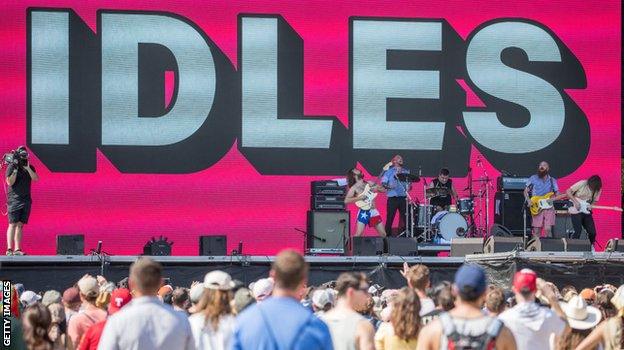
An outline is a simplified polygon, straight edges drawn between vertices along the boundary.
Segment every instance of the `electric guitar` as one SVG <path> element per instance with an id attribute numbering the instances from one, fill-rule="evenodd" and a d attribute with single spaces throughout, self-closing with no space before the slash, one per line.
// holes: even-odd
<path id="1" fill-rule="evenodd" d="M 538 215 L 542 210 L 550 209 L 553 208 L 553 200 L 550 198 L 554 196 L 554 192 L 549 192 L 542 196 L 532 196 L 530 199 L 530 212 L 532 216 Z"/>
<path id="2" fill-rule="evenodd" d="M 366 184 L 366 185 L 362 194 L 367 198 L 361 200 L 355 201 L 355 205 L 359 208 L 363 210 L 370 210 L 372 207 L 373 201 L 376 197 L 378 195 L 377 193 L 372 191 L 371 188 L 370 184 Z"/>
<path id="3" fill-rule="evenodd" d="M 611 207 L 612 206 L 595 206 L 584 200 L 577 198 L 576 199 L 579 203 L 579 208 L 577 209 L 574 205 L 568 208 L 568 212 L 571 214 L 577 214 L 582 213 L 587 214 L 591 214 L 591 210 L 596 209 L 600 209 L 613 210 L 622 212 L 624 210 L 623 209 L 615 206 Z"/>

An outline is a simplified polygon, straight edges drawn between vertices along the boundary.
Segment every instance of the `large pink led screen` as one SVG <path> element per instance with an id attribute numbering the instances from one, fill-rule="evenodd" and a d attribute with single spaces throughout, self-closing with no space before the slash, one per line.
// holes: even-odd
<path id="1" fill-rule="evenodd" d="M 31 254 L 53 254 L 56 234 L 84 234 L 87 250 L 103 240 L 104 250 L 112 254 L 138 254 L 149 237 L 164 235 L 174 242 L 174 255 L 196 255 L 199 235 L 226 234 L 230 251 L 242 240 L 245 254 L 273 254 L 284 246 L 302 249 L 307 210 L 310 206 L 310 181 L 343 177 L 347 170 L 357 165 L 373 180 L 393 154 L 402 154 L 409 169 L 431 179 L 441 167 L 448 167 L 462 198 L 470 168 L 474 178 L 508 174 L 531 175 L 541 159 L 549 161 L 562 189 L 595 173 L 603 178 L 604 188 L 601 205 L 620 205 L 621 7 L 619 1 L 480 1 L 172 1 L 10 1 L 0 5 L 0 151 L 5 152 L 26 144 L 41 180 L 33 185 L 33 210 L 24 234 L 24 249 Z M 621 235 L 621 214 L 609 211 L 595 211 L 599 243 Z M 386 199 L 383 195 L 376 200 L 384 217 Z M 419 183 L 411 193 L 422 200 L 422 188 Z M 494 203 L 492 186 L 490 211 Z"/>

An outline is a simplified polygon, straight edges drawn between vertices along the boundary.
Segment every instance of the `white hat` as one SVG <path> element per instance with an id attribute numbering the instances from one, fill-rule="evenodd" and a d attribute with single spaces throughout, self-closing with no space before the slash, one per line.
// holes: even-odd
<path id="1" fill-rule="evenodd" d="M 93 297 L 97 296 L 99 293 L 99 286 L 97 281 L 95 277 L 88 275 L 86 275 L 79 280 L 77 284 L 79 289 L 80 293 L 84 295 L 84 296 Z"/>
<path id="2" fill-rule="evenodd" d="M 621 315 L 624 309 L 624 285 L 621 285 L 616 291 L 612 299 L 611 298 L 611 303 L 614 305 Z"/>
<path id="3" fill-rule="evenodd" d="M 315 291 L 314 292 L 312 298 L 312 302 L 314 306 L 320 309 L 321 309 L 325 308 L 327 304 L 334 306 L 334 304 L 335 300 L 334 295 L 330 290 L 326 289 L 320 289 Z"/>
<path id="4" fill-rule="evenodd" d="M 205 288 L 209 289 L 218 290 L 231 290 L 235 285 L 231 277 L 228 273 L 218 270 L 212 271 L 206 274 L 203 284 Z"/>
<path id="5" fill-rule="evenodd" d="M 204 292 L 205 288 L 203 283 L 198 283 L 191 287 L 189 294 L 190 299 L 191 303 L 195 304 L 199 302 Z"/>
<path id="6" fill-rule="evenodd" d="M 28 290 L 24 292 L 23 292 L 21 296 L 20 297 L 20 301 L 27 306 L 28 306 L 32 305 L 41 300 L 41 296 L 38 295 L 32 291 Z"/>
<path id="7" fill-rule="evenodd" d="M 600 321 L 602 316 L 600 310 L 592 306 L 588 306 L 583 298 L 579 295 L 575 295 L 567 302 L 560 302 L 561 306 L 566 315 L 569 326 L 574 329 L 581 330 L 585 330 L 590 329 L 597 325 Z"/>
<path id="8" fill-rule="evenodd" d="M 250 286 L 254 297 L 257 300 L 262 300 L 266 298 L 271 295 L 273 290 L 274 284 L 273 280 L 269 278 L 264 278 L 257 281 Z"/>

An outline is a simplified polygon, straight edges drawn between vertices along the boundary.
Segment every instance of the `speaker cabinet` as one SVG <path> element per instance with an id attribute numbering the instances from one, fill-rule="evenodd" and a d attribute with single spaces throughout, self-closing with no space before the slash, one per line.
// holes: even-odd
<path id="1" fill-rule="evenodd" d="M 565 244 L 562 238 L 532 238 L 527 244 L 526 251 L 535 252 L 547 251 L 550 252 L 561 252 L 565 251 Z"/>
<path id="2" fill-rule="evenodd" d="M 84 235 L 57 235 L 56 238 L 57 255 L 84 255 Z"/>
<path id="3" fill-rule="evenodd" d="M 211 236 L 199 236 L 199 256 L 227 256 L 227 237 L 224 235 L 213 235 Z"/>
<path id="4" fill-rule="evenodd" d="M 484 246 L 483 252 L 487 254 L 493 253 L 508 252 L 516 250 L 523 250 L 523 242 L 522 237 L 507 237 L 495 236 L 491 236 L 486 239 Z"/>
<path id="5" fill-rule="evenodd" d="M 416 238 L 404 237 L 388 237 L 388 252 L 390 255 L 405 256 L 414 256 L 418 255 L 418 244 Z"/>
<path id="6" fill-rule="evenodd" d="M 562 239 L 564 244 L 564 248 L 566 252 L 587 252 L 591 251 L 591 245 L 588 239 L 571 239 L 565 238 L 563 239 Z"/>
<path id="7" fill-rule="evenodd" d="M 346 244 L 350 235 L 350 213 L 347 211 L 316 211 L 312 210 L 307 212 L 307 244 L 306 249 L 312 253 L 316 250 L 318 252 L 327 252 L 344 253 Z"/>
<path id="8" fill-rule="evenodd" d="M 607 243 L 606 245 L 605 252 L 624 252 L 624 243 L 619 243 L 620 239 L 610 239 Z"/>
<path id="9" fill-rule="evenodd" d="M 371 236 L 371 237 L 352 237 L 353 256 L 372 256 L 379 255 L 383 254 L 383 238 L 379 237 L 375 237 Z"/>
<path id="10" fill-rule="evenodd" d="M 454 238 L 451 242 L 451 248 L 450 257 L 463 257 L 467 255 L 474 254 L 479 254 L 483 253 L 483 238 Z"/>
<path id="11" fill-rule="evenodd" d="M 565 213 L 557 214 L 556 217 L 555 225 L 553 229 L 553 238 L 570 238 L 574 231 L 572 224 L 571 216 L 566 211 Z M 581 234 L 579 238 L 587 240 L 587 233 L 583 227 Z"/>
<path id="12" fill-rule="evenodd" d="M 522 191 L 511 191 L 506 192 L 497 192 L 495 195 L 495 213 L 494 222 L 507 228 L 513 235 L 521 235 L 524 227 L 524 223 L 522 215 L 524 203 L 524 195 Z M 527 224 L 527 229 L 530 229 L 531 225 L 531 219 L 528 209 L 526 210 Z"/>

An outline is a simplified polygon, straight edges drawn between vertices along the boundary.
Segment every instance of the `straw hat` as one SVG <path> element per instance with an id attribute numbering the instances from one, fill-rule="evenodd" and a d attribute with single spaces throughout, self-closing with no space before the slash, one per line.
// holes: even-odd
<path id="1" fill-rule="evenodd" d="M 571 328 L 579 330 L 586 330 L 595 327 L 601 320 L 602 315 L 599 309 L 587 305 L 584 299 L 580 295 L 576 295 L 571 298 L 569 302 L 561 302 L 560 304 L 567 317 L 568 323 Z"/>

